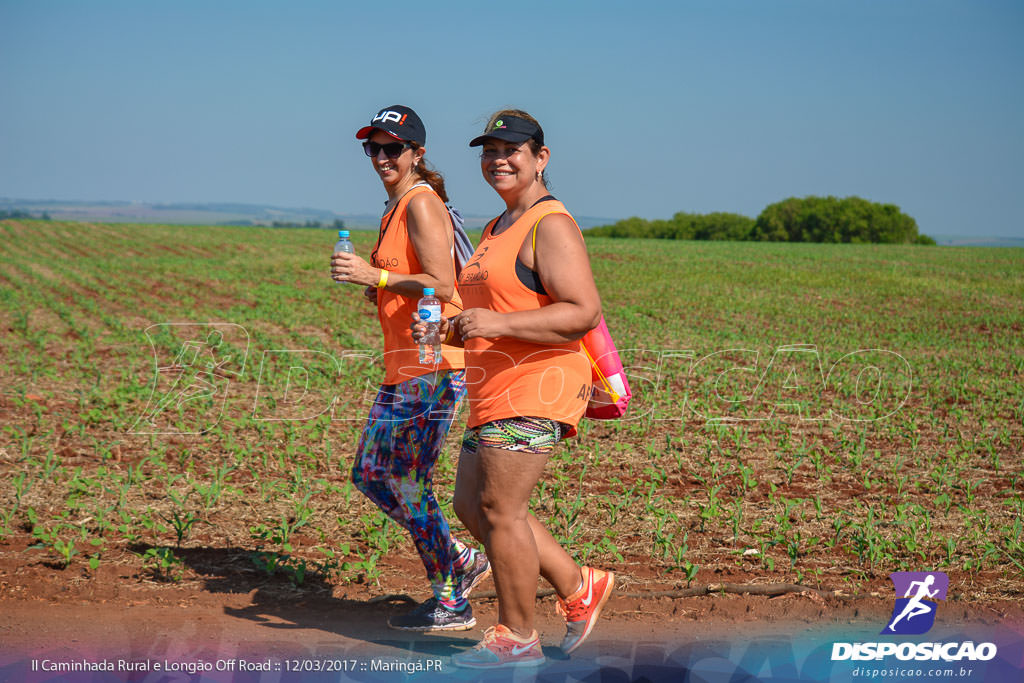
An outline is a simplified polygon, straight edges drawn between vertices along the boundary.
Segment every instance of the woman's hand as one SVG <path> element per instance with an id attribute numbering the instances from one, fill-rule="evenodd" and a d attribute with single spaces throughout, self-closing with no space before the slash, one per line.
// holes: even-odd
<path id="1" fill-rule="evenodd" d="M 342 252 L 333 253 L 331 261 L 331 273 L 334 280 L 338 282 L 348 282 L 368 286 L 375 286 L 379 280 L 380 274 L 379 269 L 372 267 L 362 258 L 354 254 Z"/>
<path id="2" fill-rule="evenodd" d="M 412 338 L 414 342 L 419 343 L 422 338 L 426 333 L 426 322 L 421 319 L 417 313 L 412 313 L 413 322 L 409 325 L 412 332 Z M 439 325 L 439 336 L 443 343 L 447 338 L 452 328 L 450 320 L 442 315 Z"/>
<path id="3" fill-rule="evenodd" d="M 466 309 L 452 320 L 456 332 L 463 340 L 477 337 L 492 338 L 507 336 L 509 331 L 505 315 L 488 309 L 478 308 Z"/>
<path id="4" fill-rule="evenodd" d="M 364 291 L 364 297 L 372 304 L 376 305 L 378 301 L 378 289 L 374 286 L 367 286 Z"/>

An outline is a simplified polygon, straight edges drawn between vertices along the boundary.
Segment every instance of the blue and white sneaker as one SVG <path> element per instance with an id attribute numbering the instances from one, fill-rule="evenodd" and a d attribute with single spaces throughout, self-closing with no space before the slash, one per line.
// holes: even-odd
<path id="1" fill-rule="evenodd" d="M 464 609 L 460 611 L 454 611 L 439 603 L 436 597 L 432 597 L 405 614 L 392 617 L 388 619 L 389 627 L 400 630 L 424 632 L 441 631 L 458 631 L 471 629 L 476 623 L 471 606 L 467 603 Z"/>

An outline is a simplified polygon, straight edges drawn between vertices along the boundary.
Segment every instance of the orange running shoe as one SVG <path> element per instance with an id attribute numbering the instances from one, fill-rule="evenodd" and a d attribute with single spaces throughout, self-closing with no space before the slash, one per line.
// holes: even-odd
<path id="1" fill-rule="evenodd" d="M 590 567 L 581 567 L 583 586 L 574 594 L 564 599 L 559 598 L 556 607 L 557 612 L 565 618 L 567 630 L 561 646 L 564 653 L 568 655 L 578 648 L 590 634 L 614 586 L 614 574 Z"/>
<path id="2" fill-rule="evenodd" d="M 545 659 L 540 647 L 538 634 L 535 630 L 526 641 L 521 641 L 505 626 L 499 624 L 486 630 L 482 641 L 471 650 L 453 655 L 452 661 L 455 666 L 478 669 L 491 669 L 517 667 L 534 667 L 542 665 Z"/>

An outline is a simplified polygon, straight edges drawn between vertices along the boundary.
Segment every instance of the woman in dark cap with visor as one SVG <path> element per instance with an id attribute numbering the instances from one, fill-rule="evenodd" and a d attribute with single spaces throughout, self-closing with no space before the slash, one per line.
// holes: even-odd
<path id="1" fill-rule="evenodd" d="M 376 245 L 368 262 L 357 255 L 339 252 L 332 256 L 332 275 L 336 281 L 366 285 L 365 296 L 376 304 L 384 338 L 384 379 L 359 442 L 351 476 L 355 485 L 385 513 L 410 532 L 435 595 L 409 613 L 388 619 L 393 628 L 418 631 L 465 630 L 476 624 L 466 596 L 490 571 L 486 556 L 455 539 L 433 493 L 432 475 L 461 398 L 465 393 L 465 374 L 462 349 L 444 345 L 439 363 L 421 366 L 408 323 L 425 288 L 433 288 L 447 315 L 458 313 L 461 303 L 454 285 L 453 226 L 446 207 L 447 197 L 442 176 L 428 167 L 424 158 L 425 128 L 419 116 L 408 106 L 395 105 L 382 109 L 356 134 L 388 196 Z"/>
<path id="2" fill-rule="evenodd" d="M 450 320 L 443 318 L 441 332 L 464 346 L 466 365 L 473 373 L 468 395 L 470 413 L 459 462 L 454 503 L 456 513 L 467 528 L 484 546 L 492 566 L 499 607 L 498 622 L 474 649 L 453 656 L 454 664 L 467 668 L 535 667 L 545 662 L 533 621 L 538 576 L 543 576 L 558 593 L 557 608 L 568 626 L 561 647 L 566 654 L 576 651 L 591 632 L 614 586 L 613 573 L 578 565 L 529 511 L 529 499 L 557 442 L 574 435 L 591 393 L 591 369 L 578 341 L 600 322 L 601 306 L 581 232 L 564 206 L 548 192 L 544 171 L 551 155 L 539 123 L 521 110 L 502 110 L 492 115 L 483 134 L 469 144 L 481 147 L 481 173 L 506 204 L 506 210 L 486 226 L 476 253 L 462 271 L 458 283 L 465 311 Z"/>

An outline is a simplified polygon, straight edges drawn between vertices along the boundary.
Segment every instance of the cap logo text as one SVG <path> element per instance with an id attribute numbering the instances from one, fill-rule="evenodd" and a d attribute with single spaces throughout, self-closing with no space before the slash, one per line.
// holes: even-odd
<path id="1" fill-rule="evenodd" d="M 372 119 L 371 124 L 379 122 L 387 123 L 388 122 L 402 123 L 403 115 L 398 112 L 390 110 L 386 110 L 379 113 Z"/>

